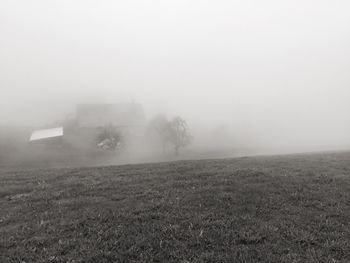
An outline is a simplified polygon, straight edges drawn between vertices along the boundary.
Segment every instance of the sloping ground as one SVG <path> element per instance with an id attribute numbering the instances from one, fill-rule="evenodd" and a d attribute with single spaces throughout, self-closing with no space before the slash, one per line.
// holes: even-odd
<path id="1" fill-rule="evenodd" d="M 220 160 L 192 161 L 112 167 L 69 169 L 23 170 L 3 169 L 0 173 L 0 262 L 350 262 L 350 153 L 299 155 L 279 157 L 261 157 Z"/>

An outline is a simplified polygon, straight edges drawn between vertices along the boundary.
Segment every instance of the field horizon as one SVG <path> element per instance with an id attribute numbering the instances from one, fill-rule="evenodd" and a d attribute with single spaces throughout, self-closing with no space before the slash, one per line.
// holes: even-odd
<path id="1" fill-rule="evenodd" d="M 170 162 L 131 164 L 112 166 L 61 168 L 46 168 L 0 167 L 0 262 L 191 262 L 350 262 L 350 202 L 350 151 L 338 152 L 330 152 L 242 157 L 234 158 L 194 160 L 181 160 Z"/>

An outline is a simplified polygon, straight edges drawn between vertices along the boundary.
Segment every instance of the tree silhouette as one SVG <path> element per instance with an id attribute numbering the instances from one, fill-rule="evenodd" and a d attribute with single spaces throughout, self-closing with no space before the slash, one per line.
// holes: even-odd
<path id="1" fill-rule="evenodd" d="M 167 128 L 167 134 L 166 139 L 173 145 L 175 153 L 175 155 L 178 155 L 179 151 L 180 148 L 183 147 L 187 146 L 191 141 L 193 137 L 190 135 L 187 123 L 185 120 L 180 117 L 175 117 L 168 123 Z"/>

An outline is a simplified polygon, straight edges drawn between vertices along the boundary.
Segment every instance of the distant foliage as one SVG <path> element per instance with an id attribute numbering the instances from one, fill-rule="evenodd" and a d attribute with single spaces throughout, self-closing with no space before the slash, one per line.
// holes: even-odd
<path id="1" fill-rule="evenodd" d="M 168 140 L 167 136 L 168 130 L 168 122 L 167 118 L 163 115 L 158 115 L 152 119 L 149 123 L 149 131 L 155 133 L 162 146 L 163 154 L 165 151 L 166 145 Z"/>
<path id="2" fill-rule="evenodd" d="M 107 126 L 109 127 L 104 127 L 102 131 L 98 134 L 97 139 L 97 144 L 100 148 L 108 150 L 116 150 L 116 149 L 121 147 L 123 138 L 120 132 L 118 131 L 113 127 Z"/>

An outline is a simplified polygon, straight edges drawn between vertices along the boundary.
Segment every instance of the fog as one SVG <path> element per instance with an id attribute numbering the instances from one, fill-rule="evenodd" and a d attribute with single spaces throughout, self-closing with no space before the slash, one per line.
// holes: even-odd
<path id="1" fill-rule="evenodd" d="M 69 0 L 52 1 L 42 0 L 30 1 L 2 0 L 0 6 L 0 126 L 41 126 L 74 113 L 75 105 L 81 103 L 126 103 L 134 101 L 143 105 L 146 117 L 150 119 L 160 113 L 170 117 L 180 115 L 187 121 L 194 137 L 192 147 L 209 146 L 256 149 L 255 153 L 269 153 L 350 149 L 350 2 L 346 0 L 248 1 L 165 0 L 153 1 L 106 1 Z M 225 136 L 213 136 L 225 126 Z"/>

